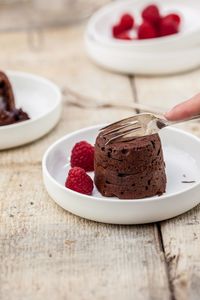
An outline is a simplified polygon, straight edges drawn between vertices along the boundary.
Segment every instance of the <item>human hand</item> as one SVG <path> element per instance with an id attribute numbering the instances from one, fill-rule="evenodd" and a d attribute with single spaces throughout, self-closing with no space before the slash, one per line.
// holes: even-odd
<path id="1" fill-rule="evenodd" d="M 177 105 L 168 112 L 165 115 L 166 118 L 171 121 L 176 121 L 189 118 L 200 114 L 200 93 L 190 99 Z"/>

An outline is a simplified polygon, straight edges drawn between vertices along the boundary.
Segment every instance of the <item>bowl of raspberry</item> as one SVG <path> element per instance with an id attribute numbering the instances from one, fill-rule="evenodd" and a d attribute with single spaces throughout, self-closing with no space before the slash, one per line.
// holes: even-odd
<path id="1" fill-rule="evenodd" d="M 194 68 L 200 64 L 200 21 L 199 16 L 200 2 L 196 0 L 192 0 L 189 4 L 185 1 L 176 0 L 172 2 L 158 0 L 151 4 L 148 0 L 132 1 L 117 2 L 107 5 L 95 13 L 89 21 L 85 37 L 86 48 L 89 55 L 96 63 L 111 70 L 126 73 L 164 74 L 184 71 Z M 184 51 L 184 56 L 189 56 L 190 60 L 184 60 L 179 54 Z M 152 65 L 146 69 L 144 66 L 145 63 Z M 158 68 L 154 67 L 156 63 L 160 66 Z M 164 60 L 168 62 L 165 66 Z M 167 66 L 171 65 L 171 70 Z"/>

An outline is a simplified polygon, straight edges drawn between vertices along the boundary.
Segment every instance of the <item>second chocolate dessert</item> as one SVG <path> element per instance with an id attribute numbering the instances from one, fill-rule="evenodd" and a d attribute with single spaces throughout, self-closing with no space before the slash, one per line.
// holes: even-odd
<path id="1" fill-rule="evenodd" d="M 30 119 L 27 113 L 22 110 L 21 108 L 17 109 L 15 106 L 15 102 L 14 95 L 11 84 L 6 74 L 1 71 L 0 72 L 0 126 L 10 125 L 11 124 L 16 123 Z"/>
<path id="2" fill-rule="evenodd" d="M 95 183 L 97 188 L 103 196 L 111 197 L 115 196 L 121 199 L 135 199 L 164 194 L 166 187 L 166 181 L 165 166 L 160 138 L 157 134 L 136 138 L 128 142 L 113 142 L 106 145 L 107 140 L 101 132 L 96 139 L 95 148 Z"/>

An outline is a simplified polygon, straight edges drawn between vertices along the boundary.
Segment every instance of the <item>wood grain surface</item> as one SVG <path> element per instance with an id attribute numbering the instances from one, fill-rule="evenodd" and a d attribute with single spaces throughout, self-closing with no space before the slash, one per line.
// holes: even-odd
<path id="1" fill-rule="evenodd" d="M 42 300 L 46 299 L 89 300 L 122 300 L 172 300 L 199 299 L 200 293 L 200 223 L 200 211 L 199 206 L 179 217 L 160 223 L 137 226 L 121 226 L 100 224 L 82 219 L 67 212 L 56 205 L 47 194 L 43 185 L 41 173 L 41 161 L 43 153 L 51 143 L 67 133 L 86 126 L 113 121 L 133 114 L 132 103 L 137 102 L 158 107 L 164 110 L 197 92 L 200 87 L 199 70 L 181 75 L 162 77 L 147 77 L 139 76 L 129 77 L 111 73 L 97 67 L 88 59 L 84 50 L 83 37 L 84 25 L 31 32 L 23 32 L 1 33 L 0 63 L 1 69 L 8 69 L 32 72 L 47 77 L 59 85 L 63 93 L 63 110 L 61 122 L 47 135 L 34 143 L 14 149 L 0 152 L 0 288 L 0 300 Z M 199 134 L 199 123 L 186 126 L 186 130 Z"/>

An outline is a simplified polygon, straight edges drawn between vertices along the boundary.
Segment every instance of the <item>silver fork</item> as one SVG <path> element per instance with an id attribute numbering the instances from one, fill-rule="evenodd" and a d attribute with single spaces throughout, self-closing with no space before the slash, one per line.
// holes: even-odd
<path id="1" fill-rule="evenodd" d="M 193 120 L 200 119 L 200 115 L 195 116 L 190 118 L 179 121 L 169 121 L 164 118 L 164 116 L 160 116 L 149 113 L 141 113 L 125 119 L 119 121 L 111 124 L 101 129 L 102 133 L 107 139 L 106 145 L 114 141 L 121 142 L 125 142 L 130 141 L 137 137 L 149 135 L 157 133 L 163 128 L 173 125 Z"/>

